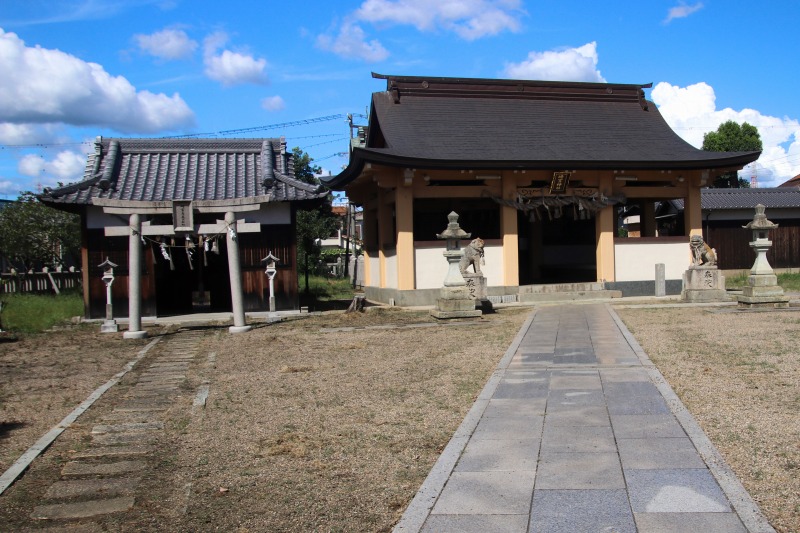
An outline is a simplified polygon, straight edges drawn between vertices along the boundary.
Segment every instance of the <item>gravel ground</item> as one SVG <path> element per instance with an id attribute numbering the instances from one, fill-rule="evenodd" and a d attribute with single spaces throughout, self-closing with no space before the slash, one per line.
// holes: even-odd
<path id="1" fill-rule="evenodd" d="M 731 467 L 776 530 L 787 533 L 800 531 L 800 365 L 800 311 L 734 312 L 730 309 L 674 308 L 654 309 L 617 309 L 618 313 Z"/>

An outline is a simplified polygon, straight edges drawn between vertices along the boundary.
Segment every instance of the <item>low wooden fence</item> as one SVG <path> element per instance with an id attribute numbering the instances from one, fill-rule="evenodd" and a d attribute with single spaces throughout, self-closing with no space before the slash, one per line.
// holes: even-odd
<path id="1" fill-rule="evenodd" d="M 0 274 L 0 293 L 4 294 L 21 293 L 48 294 L 57 294 L 64 290 L 72 289 L 80 287 L 82 278 L 80 271 L 57 271 L 53 272 L 37 272 L 21 274 L 20 273 L 8 274 Z"/>

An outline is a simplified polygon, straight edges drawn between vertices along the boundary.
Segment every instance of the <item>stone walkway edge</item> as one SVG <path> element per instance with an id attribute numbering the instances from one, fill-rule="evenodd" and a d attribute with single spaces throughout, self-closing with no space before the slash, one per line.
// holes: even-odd
<path id="1" fill-rule="evenodd" d="M 604 304 L 606 309 L 666 403 L 670 411 L 682 427 L 722 490 L 747 531 L 751 533 L 775 533 L 739 480 L 659 371 L 616 313 L 611 304 Z M 473 405 L 447 445 L 393 530 L 394 533 L 419 532 L 423 527 L 483 415 L 493 395 L 532 324 L 539 310 L 535 309 L 524 323 L 490 377 Z"/>
<path id="2" fill-rule="evenodd" d="M 398 533 L 419 531 L 422 527 L 461 455 L 468 441 L 478 424 L 487 406 L 489 401 L 528 330 L 532 324 L 537 311 L 535 309 L 524 323 L 495 369 L 473 405 L 440 456 L 401 518 L 392 531 Z"/>
<path id="3" fill-rule="evenodd" d="M 116 374 L 108 381 L 99 387 L 85 400 L 55 426 L 51 429 L 19 457 L 0 477 L 0 495 L 13 484 L 16 480 L 40 454 L 44 452 L 56 439 L 64 431 L 82 414 L 108 390 L 122 379 L 146 354 L 161 338 L 157 337 L 150 342 L 138 352 L 135 358 L 127 363 L 120 372 Z"/>

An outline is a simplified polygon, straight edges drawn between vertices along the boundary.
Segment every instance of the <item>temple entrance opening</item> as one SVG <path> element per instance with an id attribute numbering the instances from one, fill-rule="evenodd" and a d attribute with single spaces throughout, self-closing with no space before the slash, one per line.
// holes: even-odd
<path id="1" fill-rule="evenodd" d="M 581 210 L 572 206 L 564 206 L 528 213 L 518 212 L 519 244 L 519 269 L 521 285 L 563 283 L 590 282 L 596 281 L 596 226 L 594 216 L 586 210 Z"/>

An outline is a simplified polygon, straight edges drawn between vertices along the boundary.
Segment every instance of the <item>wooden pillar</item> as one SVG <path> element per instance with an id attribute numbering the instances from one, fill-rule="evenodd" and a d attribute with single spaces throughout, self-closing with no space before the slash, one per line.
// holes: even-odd
<path id="1" fill-rule="evenodd" d="M 506 286 L 519 286 L 519 240 L 517 210 L 514 208 L 506 206 L 501 206 L 501 230 L 503 238 L 503 284 Z M 508 200 L 512 200 L 516 198 L 516 180 L 512 177 L 504 175 L 502 185 L 502 197 Z"/>
<path id="2" fill-rule="evenodd" d="M 640 227 L 641 237 L 655 237 L 656 235 L 655 202 L 652 200 L 645 200 L 640 203 Z"/>
<path id="3" fill-rule="evenodd" d="M 413 227 L 413 189 L 409 186 L 399 185 L 395 190 L 395 199 L 397 271 L 398 275 L 397 286 L 399 290 L 413 290 L 415 286 Z"/>
<path id="4" fill-rule="evenodd" d="M 608 206 L 597 212 L 596 217 L 596 259 L 597 281 L 615 281 L 614 236 L 614 219 L 616 216 L 616 206 Z M 599 178 L 599 190 L 607 195 L 612 194 L 613 176 L 609 173 L 602 173 Z"/>
<path id="5" fill-rule="evenodd" d="M 226 238 L 228 260 L 231 292 L 231 296 L 234 325 L 229 327 L 230 333 L 239 333 L 248 331 L 252 328 L 246 324 L 243 302 L 242 275 L 241 271 L 238 244 L 238 236 L 236 232 L 236 221 L 234 213 L 229 211 L 225 213 L 224 219 L 227 227 Z"/>
<path id="6" fill-rule="evenodd" d="M 147 332 L 142 330 L 141 323 L 141 281 L 142 259 L 141 226 L 141 220 L 140 215 L 135 213 L 130 215 L 129 222 L 129 262 L 128 285 L 129 313 L 129 322 L 128 331 L 124 332 L 123 338 L 128 339 L 141 339 L 147 337 Z"/>
<path id="7" fill-rule="evenodd" d="M 687 188 L 687 193 L 684 202 L 684 218 L 685 232 L 687 236 L 696 235 L 702 235 L 702 220 L 701 191 L 700 187 L 695 180 L 689 180 L 689 184 Z"/>

